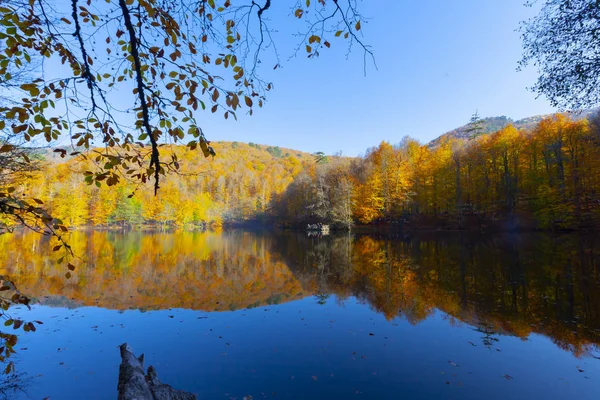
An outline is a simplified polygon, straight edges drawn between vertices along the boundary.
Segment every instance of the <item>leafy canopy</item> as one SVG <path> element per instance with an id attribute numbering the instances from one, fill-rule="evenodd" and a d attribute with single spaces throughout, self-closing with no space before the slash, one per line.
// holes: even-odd
<path id="1" fill-rule="evenodd" d="M 522 24 L 521 28 L 524 50 L 523 58 L 520 63 L 521 67 L 532 63 L 538 68 L 539 78 L 532 89 L 539 94 L 547 97 L 553 106 L 558 106 L 564 109 L 577 109 L 591 107 L 600 103 L 600 5 L 597 0 L 545 0 L 540 13 L 532 19 Z"/>

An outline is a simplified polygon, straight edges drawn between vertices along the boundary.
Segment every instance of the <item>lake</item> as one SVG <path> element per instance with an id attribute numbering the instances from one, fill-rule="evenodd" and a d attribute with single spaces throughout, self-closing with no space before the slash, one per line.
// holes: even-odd
<path id="1" fill-rule="evenodd" d="M 231 231 L 162 233 L 72 232 L 68 241 L 83 260 L 68 280 L 66 265 L 57 265 L 50 240 L 30 232 L 0 236 L 0 274 L 9 275 L 22 291 L 36 300 L 31 310 L 19 306 L 10 310 L 12 315 L 43 322 L 36 332 L 20 333 L 14 360 L 20 392 L 7 394 L 10 399 L 115 399 L 120 356 L 117 347 L 127 341 L 137 354 L 145 353 L 145 366 L 154 365 L 162 382 L 196 394 L 201 399 L 324 399 L 339 398 L 402 399 L 597 399 L 600 392 L 600 237 L 574 235 L 510 234 L 487 236 L 453 233 L 421 235 L 332 235 L 321 237 L 300 233 Z"/>

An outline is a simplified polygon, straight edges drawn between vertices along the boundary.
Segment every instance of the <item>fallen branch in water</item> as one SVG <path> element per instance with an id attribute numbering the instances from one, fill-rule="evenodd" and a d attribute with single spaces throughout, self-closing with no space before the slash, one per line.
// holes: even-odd
<path id="1" fill-rule="evenodd" d="M 168 385 L 160 382 L 155 370 L 152 366 L 148 367 L 148 371 L 145 375 L 143 363 L 144 359 L 143 353 L 139 358 L 135 356 L 130 346 L 126 342 L 120 346 L 121 356 L 122 360 L 119 371 L 118 390 L 118 400 L 197 400 L 196 395 L 175 389 Z"/>

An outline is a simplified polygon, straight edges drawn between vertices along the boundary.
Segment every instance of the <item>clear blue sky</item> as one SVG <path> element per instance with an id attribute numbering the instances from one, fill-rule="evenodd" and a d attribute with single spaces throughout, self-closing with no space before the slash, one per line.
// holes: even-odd
<path id="1" fill-rule="evenodd" d="M 532 69 L 521 72 L 515 71 L 521 55 L 521 42 L 517 29 L 520 21 L 533 16 L 536 10 L 524 6 L 524 0 L 366 0 L 359 3 L 363 14 L 370 19 L 363 26 L 364 40 L 373 46 L 379 70 L 369 66 L 366 77 L 363 72 L 362 54 L 358 49 L 346 60 L 344 40 L 332 40 L 332 48 L 317 59 L 309 60 L 303 55 L 285 62 L 298 40 L 282 29 L 276 39 L 283 61 L 283 68 L 272 71 L 270 66 L 264 70 L 275 86 L 265 107 L 257 110 L 252 117 L 242 116 L 236 121 L 207 114 L 199 116 L 205 120 L 204 131 L 210 140 L 232 140 L 276 145 L 312 152 L 320 150 L 330 154 L 342 150 L 344 155 L 357 155 L 384 140 L 397 144 L 406 134 L 425 142 L 467 122 L 477 108 L 481 117 L 505 115 L 515 119 L 554 111 L 546 100 L 527 90 L 536 80 L 536 71 Z M 270 12 L 275 24 L 281 19 L 289 23 L 294 21 L 288 15 L 290 3 L 286 1 L 275 1 Z"/>

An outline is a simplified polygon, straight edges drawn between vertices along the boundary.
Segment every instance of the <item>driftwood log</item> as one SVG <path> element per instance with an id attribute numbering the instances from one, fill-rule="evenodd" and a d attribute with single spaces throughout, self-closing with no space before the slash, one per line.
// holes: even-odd
<path id="1" fill-rule="evenodd" d="M 135 356 L 130 346 L 126 342 L 120 346 L 121 359 L 122 359 L 119 371 L 118 392 L 118 400 L 197 400 L 196 395 L 175 389 L 168 385 L 160 382 L 155 370 L 152 366 L 148 367 L 147 375 L 144 371 L 143 365 L 144 357 L 143 353 L 139 358 Z"/>

